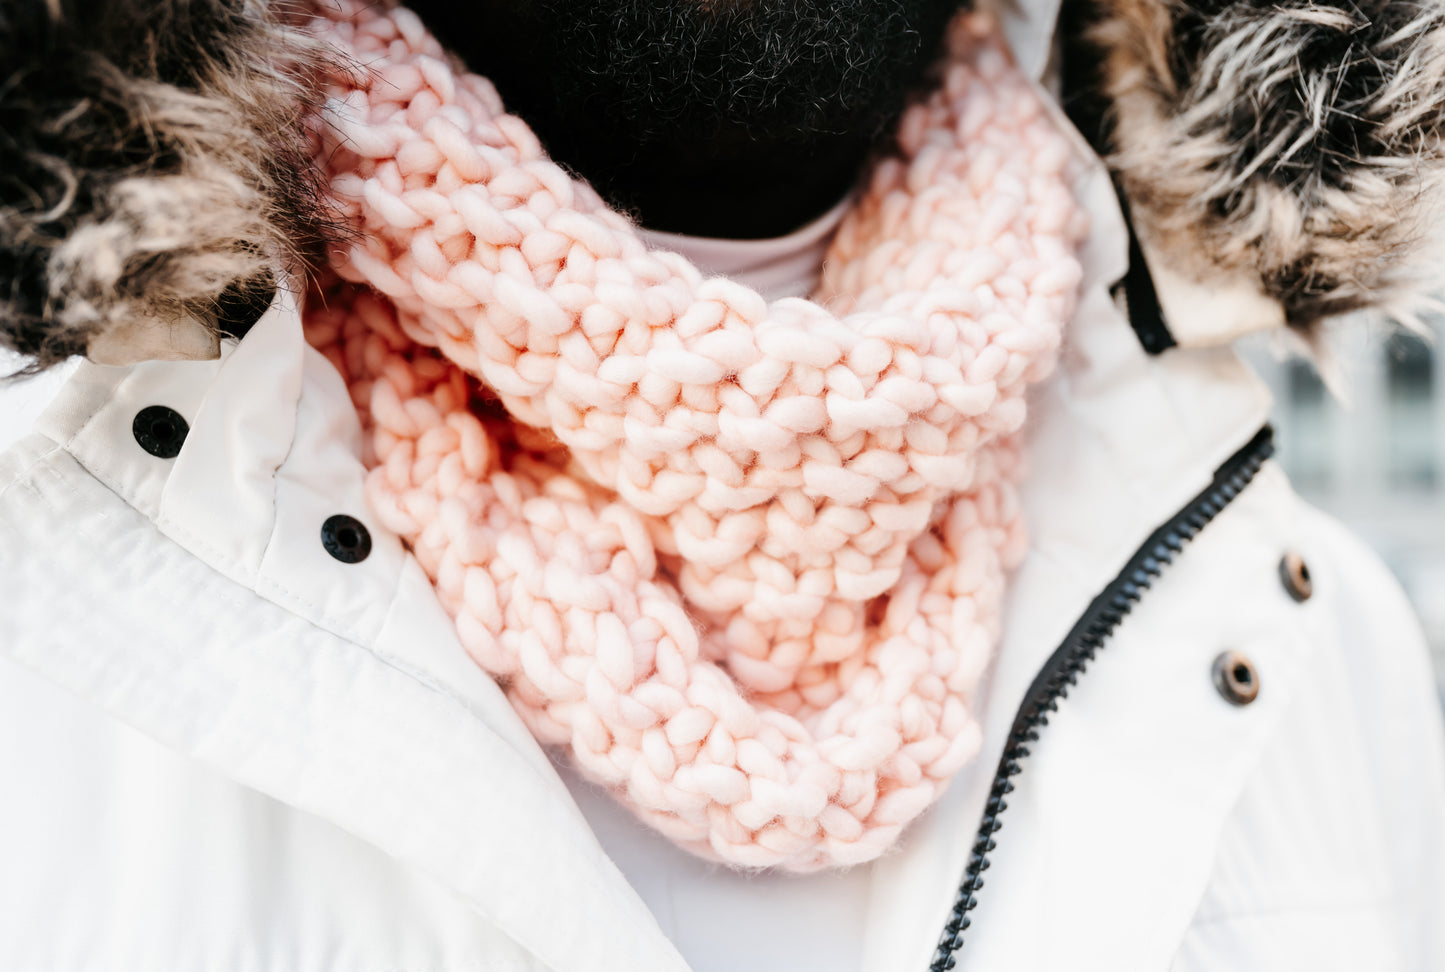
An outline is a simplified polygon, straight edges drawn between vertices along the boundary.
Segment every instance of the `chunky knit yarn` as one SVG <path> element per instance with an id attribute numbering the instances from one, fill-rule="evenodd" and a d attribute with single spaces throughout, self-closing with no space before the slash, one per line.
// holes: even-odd
<path id="1" fill-rule="evenodd" d="M 979 15 L 958 18 L 933 92 L 906 111 L 890 154 L 880 159 L 833 243 L 816 300 L 767 300 L 727 279 L 707 279 L 680 256 L 647 250 L 631 224 L 546 156 L 524 122 L 506 112 L 489 81 L 459 69 L 409 10 L 338 0 L 315 26 L 363 69 L 334 82 L 317 156 L 353 234 L 333 259 L 340 282 L 310 302 L 307 333 L 344 375 L 368 433 L 369 497 L 376 515 L 404 538 L 431 577 L 471 657 L 496 678 L 539 741 L 568 748 L 575 763 L 663 834 L 698 854 L 738 864 L 804 870 L 869 861 L 883 852 L 980 748 L 972 699 L 995 646 L 1006 571 L 1025 544 L 1016 494 L 1026 387 L 1050 370 L 1080 277 L 1081 210 L 1073 196 L 1073 151 Z"/>

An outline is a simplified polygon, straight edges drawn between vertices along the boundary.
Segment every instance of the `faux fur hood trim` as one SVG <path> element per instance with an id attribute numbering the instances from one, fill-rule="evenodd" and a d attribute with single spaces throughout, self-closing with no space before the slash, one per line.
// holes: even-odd
<path id="1" fill-rule="evenodd" d="M 1158 248 L 1172 269 L 1201 281 L 1253 277 L 1262 293 L 1280 302 L 1287 322 L 1305 330 L 1322 319 L 1373 306 L 1409 320 L 1435 289 L 1442 253 L 1436 241 L 1445 177 L 1445 7 L 1433 0 L 1191 0 L 1092 0 L 1096 16 L 1087 34 L 1102 65 L 1102 87 L 1110 103 L 1111 161 L 1133 208 L 1140 232 Z"/>
<path id="2" fill-rule="evenodd" d="M 269 291 L 268 267 L 288 255 L 302 259 L 320 253 L 326 222 L 309 159 L 306 125 L 325 50 L 283 22 L 279 5 L 247 0 L 12 0 L 0 8 L 0 237 L 0 344 L 34 359 L 33 371 L 86 351 L 100 334 L 150 319 L 165 326 L 187 319 L 215 332 L 227 330 L 228 316 L 248 314 L 248 296 Z"/>

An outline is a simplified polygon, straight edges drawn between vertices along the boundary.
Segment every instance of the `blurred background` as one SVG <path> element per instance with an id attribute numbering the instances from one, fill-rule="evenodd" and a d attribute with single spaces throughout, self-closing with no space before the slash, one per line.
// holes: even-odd
<path id="1" fill-rule="evenodd" d="M 1277 454 L 1300 495 L 1344 522 L 1383 556 L 1411 598 L 1431 646 L 1441 698 L 1445 704 L 1445 363 L 1432 342 L 1413 333 L 1381 327 L 1378 322 L 1345 321 L 1330 338 L 1346 401 L 1339 400 L 1322 382 L 1312 364 L 1297 357 L 1281 357 L 1267 339 L 1250 339 L 1239 348 L 1274 389 Z"/>

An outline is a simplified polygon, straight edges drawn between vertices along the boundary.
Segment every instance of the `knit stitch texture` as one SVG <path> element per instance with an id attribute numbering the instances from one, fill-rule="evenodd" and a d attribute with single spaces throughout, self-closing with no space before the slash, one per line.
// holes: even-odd
<path id="1" fill-rule="evenodd" d="M 408 9 L 339 0 L 312 25 L 363 69 L 334 80 L 315 151 L 351 234 L 332 259 L 339 279 L 309 301 L 307 334 L 344 375 L 367 432 L 368 494 L 377 516 L 403 537 L 433 580 L 469 654 L 497 680 L 539 741 L 568 748 L 576 765 L 676 843 L 713 860 L 802 871 L 869 861 L 885 851 L 981 746 L 972 700 L 996 645 L 1006 573 L 1026 544 L 1016 491 L 1026 388 L 1050 371 L 1078 288 L 1084 216 L 1073 195 L 1077 157 L 983 16 L 957 18 L 933 90 L 911 105 L 832 244 L 816 299 L 773 301 L 642 244 L 633 225 L 555 163 L 484 78 L 462 71 Z"/>

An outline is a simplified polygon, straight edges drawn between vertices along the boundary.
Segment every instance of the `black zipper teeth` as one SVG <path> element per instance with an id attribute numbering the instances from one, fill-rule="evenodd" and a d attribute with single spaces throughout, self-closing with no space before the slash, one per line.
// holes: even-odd
<path id="1" fill-rule="evenodd" d="M 982 872 L 989 867 L 989 854 L 996 846 L 993 836 L 1001 827 L 1000 817 L 1007 807 L 1005 796 L 1014 789 L 1011 779 L 1021 773 L 1021 763 L 1030 753 L 1029 745 L 1039 739 L 1039 728 L 1048 724 L 1048 713 L 1057 709 L 1058 704 L 1117 627 L 1175 556 L 1249 484 L 1274 450 L 1271 427 L 1266 426 L 1217 470 L 1211 485 L 1150 536 L 1111 583 L 1094 600 L 1034 680 L 1015 719 L 989 794 L 968 865 L 930 967 L 930 972 L 953 970 L 964 932 L 971 924 L 967 913 L 976 907 L 978 891 L 983 887 Z"/>

